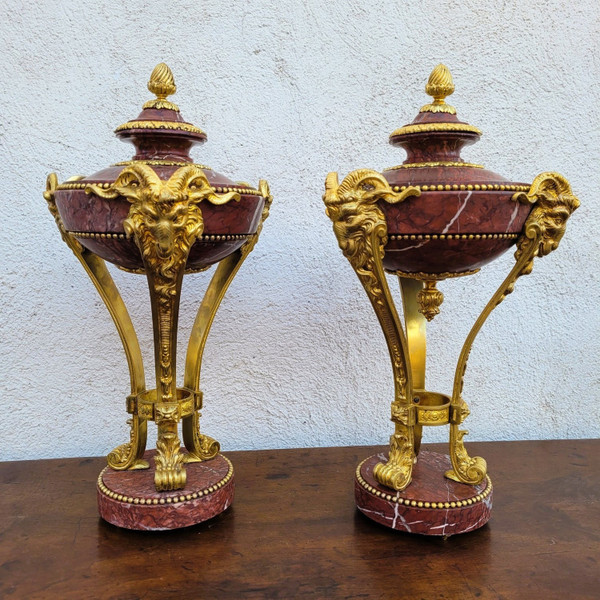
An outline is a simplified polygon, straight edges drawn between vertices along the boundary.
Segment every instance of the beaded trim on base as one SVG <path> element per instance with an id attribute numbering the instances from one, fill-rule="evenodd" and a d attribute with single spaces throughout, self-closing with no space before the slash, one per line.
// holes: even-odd
<path id="1" fill-rule="evenodd" d="M 491 479 L 486 474 L 486 487 L 483 492 L 471 498 L 462 501 L 444 502 L 426 502 L 415 500 L 411 500 L 397 497 L 399 492 L 394 495 L 384 493 L 370 485 L 363 479 L 360 473 L 361 468 L 368 458 L 360 463 L 356 470 L 356 478 L 359 483 L 364 489 L 373 494 L 386 500 L 399 504 L 413 507 L 439 509 L 458 508 L 475 504 L 484 500 L 491 493 L 492 489 Z"/>
<path id="2" fill-rule="evenodd" d="M 112 499 L 122 502 L 133 504 L 159 505 L 179 503 L 199 498 L 204 495 L 208 495 L 219 489 L 228 483 L 231 479 L 233 475 L 233 465 L 225 456 L 220 455 L 228 464 L 228 471 L 224 478 L 217 483 L 202 490 L 189 494 L 164 498 L 141 498 L 118 494 L 110 490 L 104 483 L 102 477 L 109 467 L 105 467 L 99 475 L 97 482 L 98 488 L 103 494 Z"/>

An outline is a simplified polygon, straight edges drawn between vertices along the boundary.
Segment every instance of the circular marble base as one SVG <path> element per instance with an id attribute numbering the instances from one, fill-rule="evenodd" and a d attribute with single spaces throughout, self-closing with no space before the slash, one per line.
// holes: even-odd
<path id="1" fill-rule="evenodd" d="M 116 471 L 107 466 L 99 475 L 97 485 L 98 508 L 101 517 L 113 525 L 129 529 L 154 531 L 175 529 L 194 525 L 216 516 L 228 508 L 233 503 L 234 491 L 233 466 L 227 458 L 220 454 L 208 461 L 186 464 L 187 482 L 184 489 L 165 492 L 157 492 L 154 485 L 154 471 L 153 450 L 145 453 L 144 458 L 150 462 L 150 469 L 140 470 Z"/>
<path id="2" fill-rule="evenodd" d="M 388 527 L 405 532 L 436 536 L 449 536 L 474 530 L 484 525 L 489 519 L 492 506 L 492 486 L 489 476 L 480 484 L 474 486 L 456 482 L 446 478 L 443 474 L 451 468 L 450 456 L 427 451 L 421 451 L 414 466 L 412 482 L 405 490 L 398 492 L 384 486 L 373 478 L 373 467 L 379 462 L 386 462 L 388 458 L 387 452 L 371 456 L 357 466 L 355 481 L 355 498 L 358 509 L 371 519 Z"/>

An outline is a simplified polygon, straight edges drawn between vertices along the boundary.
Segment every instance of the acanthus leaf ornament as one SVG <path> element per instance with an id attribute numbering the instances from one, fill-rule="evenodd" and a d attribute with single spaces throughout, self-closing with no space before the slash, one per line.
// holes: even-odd
<path id="1" fill-rule="evenodd" d="M 146 469 L 149 467 L 149 463 L 142 458 L 141 447 L 145 447 L 146 432 L 147 426 L 146 421 L 140 419 L 138 415 L 135 415 L 126 422 L 130 428 L 130 441 L 117 447 L 107 455 L 107 460 L 108 466 L 115 470 Z"/>
<path id="2" fill-rule="evenodd" d="M 437 282 L 436 280 L 425 280 L 425 286 L 417 295 L 417 300 L 419 304 L 419 312 L 424 315 L 427 320 L 430 321 L 441 312 L 439 308 L 443 301 L 443 293 L 436 288 Z"/>

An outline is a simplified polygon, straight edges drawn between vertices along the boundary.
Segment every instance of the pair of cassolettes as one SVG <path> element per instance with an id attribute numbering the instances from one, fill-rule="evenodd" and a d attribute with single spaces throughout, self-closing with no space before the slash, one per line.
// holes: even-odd
<path id="1" fill-rule="evenodd" d="M 541 173 L 530 183 L 514 182 L 460 158 L 461 148 L 478 140 L 482 132 L 457 118 L 456 110 L 444 100 L 455 90 L 449 70 L 442 64 L 433 69 L 425 90 L 434 100 L 422 107 L 414 122 L 391 133 L 390 142 L 407 150 L 406 162 L 381 173 L 359 168 L 339 182 L 336 172 L 328 174 L 323 199 L 341 250 L 353 267 L 376 312 L 390 352 L 395 392 L 390 411 L 394 429 L 387 452 L 369 457 L 355 468 L 356 506 L 370 518 L 386 526 L 411 533 L 448 536 L 477 529 L 489 520 L 492 503 L 492 487 L 484 458 L 469 456 L 462 439 L 467 432 L 459 427 L 470 412 L 462 396 L 463 378 L 473 341 L 492 310 L 512 291 L 518 277 L 531 271 L 534 259 L 555 250 L 564 234 L 567 219 L 579 204 L 566 179 L 556 173 Z M 73 177 L 60 184 L 55 173 L 48 177 L 45 197 L 63 238 L 84 267 L 109 310 L 121 338 L 129 366 L 131 391 L 126 400 L 131 439 L 108 454 L 108 465 L 99 475 L 97 488 L 100 516 L 112 524 L 131 529 L 160 530 L 191 526 L 218 515 L 232 505 L 234 490 L 233 464 L 220 453 L 220 444 L 200 431 L 199 418 L 203 402 L 199 378 L 204 348 L 217 309 L 236 273 L 257 242 L 272 202 L 268 184 L 262 179 L 256 187 L 234 181 L 189 158 L 190 147 L 206 140 L 205 132 L 183 120 L 178 107 L 167 98 L 177 90 L 170 70 L 163 62 L 154 69 L 148 87 L 157 97 L 145 103 L 139 117 L 116 128 L 117 137 L 133 142 L 136 152 L 131 160 L 115 164 L 92 175 Z M 475 322 L 462 348 L 450 395 L 425 390 L 425 325 L 439 313 L 444 295 L 436 288 L 438 281 L 472 274 L 511 247 L 516 246 L 514 266 Z M 150 293 L 154 334 L 155 385 L 147 390 L 141 351 L 129 314 L 104 261 L 125 270 L 146 275 Z M 216 269 L 197 314 L 188 345 L 182 386 L 177 386 L 176 357 L 179 303 L 184 274 L 206 270 L 216 264 Z M 449 425 L 449 455 L 420 450 L 422 426 Z M 404 317 L 402 324 L 388 286 L 386 273 L 399 276 Z M 154 421 L 158 430 L 156 450 L 146 451 L 147 422 Z"/>

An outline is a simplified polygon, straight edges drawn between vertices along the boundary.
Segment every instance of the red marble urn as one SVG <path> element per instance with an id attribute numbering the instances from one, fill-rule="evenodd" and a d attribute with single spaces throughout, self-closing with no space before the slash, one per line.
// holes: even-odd
<path id="1" fill-rule="evenodd" d="M 117 163 L 90 176 L 72 178 L 59 185 L 56 173 L 48 176 L 45 197 L 63 238 L 87 272 L 109 310 L 121 338 L 129 368 L 131 391 L 125 402 L 130 424 L 129 441 L 116 447 L 107 457 L 107 466 L 100 475 L 97 486 L 99 513 L 108 522 L 130 529 L 171 529 L 195 524 L 215 516 L 232 505 L 234 486 L 233 465 L 219 453 L 220 443 L 200 431 L 200 410 L 203 406 L 200 376 L 202 357 L 209 332 L 220 303 L 236 273 L 257 242 L 272 200 L 266 180 L 260 180 L 257 190 L 245 183 L 237 183 L 203 165 L 194 164 L 189 154 L 193 145 L 205 142 L 206 133 L 183 119 L 177 106 L 166 98 L 177 90 L 170 69 L 162 62 L 153 70 L 148 87 L 157 97 L 145 103 L 139 117 L 116 128 L 118 138 L 132 142 L 137 151 L 131 160 Z M 104 260 L 126 270 L 147 275 L 154 336 L 155 387 L 146 388 L 144 366 L 139 342 L 128 312 Z M 179 310 L 184 274 L 205 269 L 218 263 L 199 308 L 188 342 L 182 387 L 177 385 L 176 360 Z M 157 427 L 156 452 L 146 452 L 147 423 L 153 421 Z"/>
<path id="2" fill-rule="evenodd" d="M 388 270 L 412 273 L 463 273 L 475 270 L 496 258 L 516 242 L 532 206 L 512 200 L 515 193 L 529 190 L 529 184 L 511 181 L 477 164 L 467 163 L 461 158 L 461 149 L 480 140 L 481 132 L 478 128 L 459 120 L 455 109 L 443 100 L 455 90 L 448 68 L 441 64 L 433 71 L 425 90 L 434 98 L 433 102 L 423 107 L 413 122 L 394 131 L 390 137 L 390 144 L 404 148 L 408 156 L 403 164 L 383 170 L 383 175 L 395 192 L 413 187 L 420 191 L 419 196 L 411 196 L 400 204 L 379 203 L 386 216 L 389 238 L 385 251 L 384 265 Z"/>
<path id="3" fill-rule="evenodd" d="M 119 126 L 115 131 L 118 138 L 132 143 L 136 151 L 131 160 L 118 162 L 89 176 L 67 181 L 56 188 L 54 196 L 59 213 L 66 230 L 85 247 L 102 258 L 127 270 L 143 271 L 143 266 L 139 251 L 133 239 L 127 237 L 123 226 L 132 205 L 123 195 L 108 199 L 99 196 L 89 187 L 91 183 L 101 188 L 109 188 L 126 166 L 149 165 L 161 180 L 168 180 L 178 168 L 195 164 L 189 154 L 191 148 L 208 140 L 206 133 L 184 120 L 177 106 L 166 99 L 167 95 L 174 93 L 176 89 L 167 65 L 161 64 L 155 70 L 147 87 L 160 98 L 147 102 L 137 118 Z M 239 248 L 257 231 L 265 201 L 261 192 L 247 184 L 236 182 L 204 165 L 194 165 L 203 170 L 209 183 L 217 193 L 237 192 L 240 200 L 220 205 L 204 202 L 202 206 L 204 229 L 191 248 L 187 262 L 187 271 L 200 270 L 221 260 Z"/>
<path id="4" fill-rule="evenodd" d="M 540 173 L 531 184 L 511 181 L 477 164 L 466 163 L 461 157 L 462 148 L 479 140 L 480 130 L 458 119 L 455 109 L 444 101 L 455 90 L 449 69 L 440 64 L 432 71 L 425 90 L 434 100 L 421 108 L 413 122 L 391 133 L 390 144 L 403 147 L 408 155 L 403 164 L 379 172 L 360 168 L 347 175 L 340 184 L 335 171 L 327 176 L 323 200 L 341 250 L 357 274 L 378 317 L 390 354 L 395 391 L 390 413 L 394 428 L 388 451 L 365 459 L 357 468 L 355 479 L 357 508 L 372 519 L 394 529 L 430 535 L 452 535 L 477 529 L 488 521 L 492 504 L 492 486 L 485 459 L 468 455 L 463 438 L 468 432 L 460 427 L 470 412 L 463 396 L 463 381 L 473 342 L 491 312 L 513 289 L 518 278 L 532 271 L 534 259 L 548 254 L 557 248 L 565 230 L 567 218 L 580 205 L 567 180 L 555 172 Z M 425 388 L 426 344 L 426 323 L 439 314 L 444 294 L 436 288 L 438 281 L 474 273 L 511 247 L 516 246 L 514 266 L 483 309 L 466 338 L 457 363 L 451 395 L 430 391 Z M 449 456 L 420 451 L 423 427 L 449 425 Z M 386 272 L 398 275 L 402 297 L 403 325 L 387 281 Z"/>

